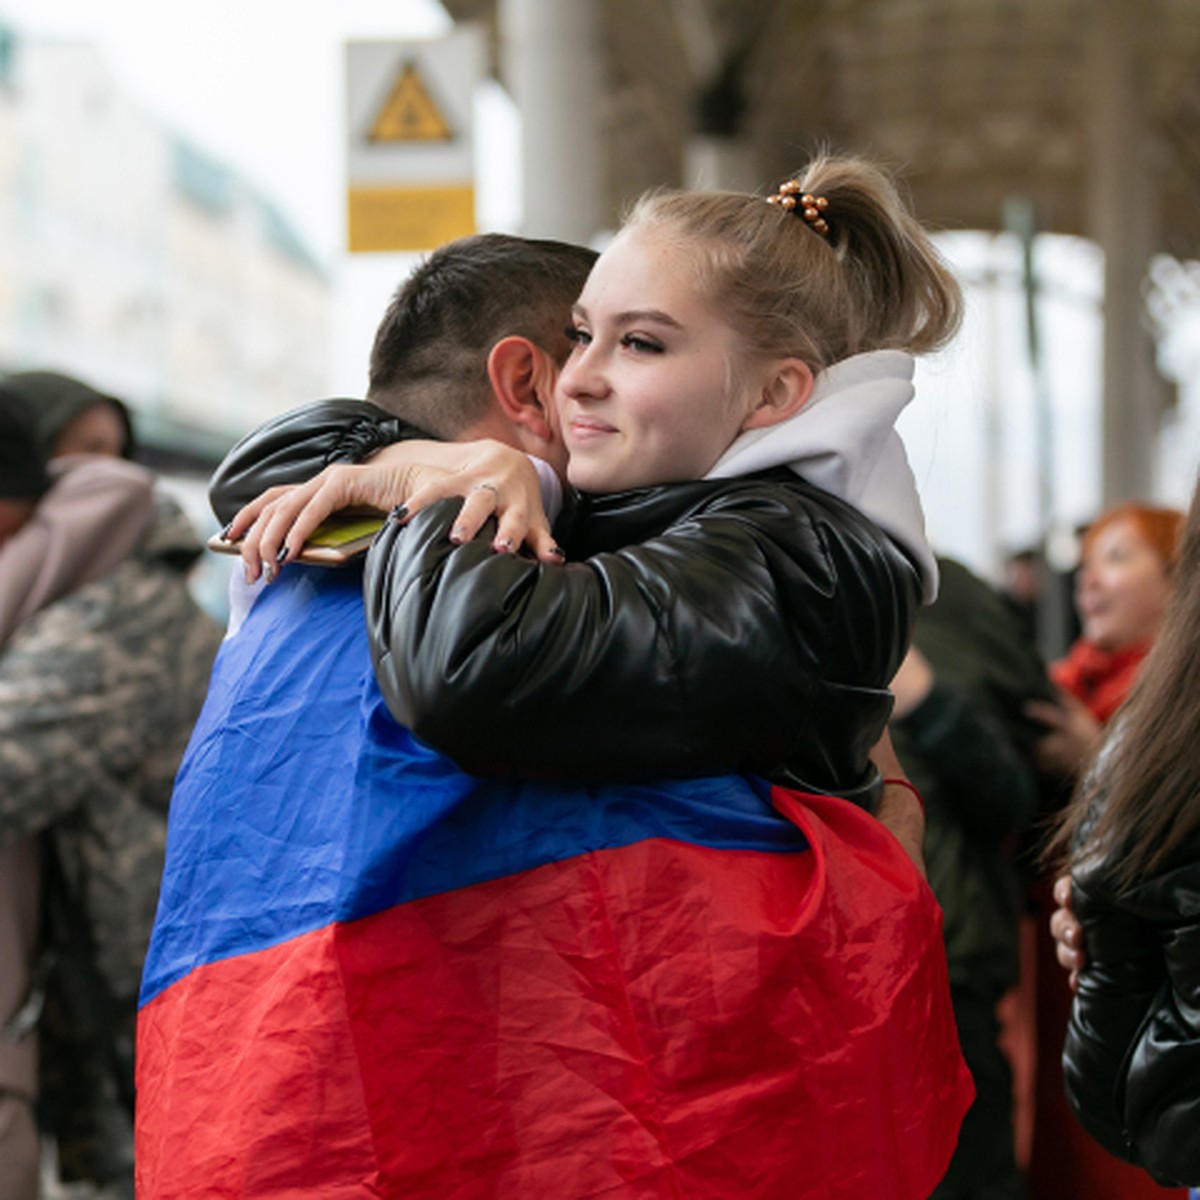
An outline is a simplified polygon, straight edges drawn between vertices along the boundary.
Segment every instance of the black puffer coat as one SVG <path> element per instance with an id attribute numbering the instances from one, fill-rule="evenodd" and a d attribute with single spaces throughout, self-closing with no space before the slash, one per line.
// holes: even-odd
<path id="1" fill-rule="evenodd" d="M 555 531 L 569 563 L 549 566 L 490 550 L 491 525 L 473 542 L 457 548 L 447 537 L 458 502 L 444 501 L 416 515 L 406 528 L 388 522 L 368 556 L 365 586 L 368 624 L 379 681 L 389 707 L 400 722 L 472 773 L 595 783 L 746 770 L 789 785 L 872 802 L 878 782 L 867 756 L 886 724 L 893 703 L 887 686 L 905 652 L 920 599 L 917 569 L 898 547 L 852 507 L 782 469 L 740 479 L 675 484 L 605 496 L 576 498 Z M 268 485 L 303 480 L 333 461 L 356 461 L 381 445 L 416 432 L 370 404 L 330 400 L 286 414 L 243 439 L 216 472 L 209 497 L 222 520 Z"/>
<path id="2" fill-rule="evenodd" d="M 209 502 L 221 524 L 230 521 L 240 509 L 271 486 L 303 483 L 334 462 L 359 463 L 381 447 L 409 437 L 427 436 L 369 402 L 350 399 L 332 399 L 304 405 L 271 419 L 242 438 L 228 453 L 209 482 Z"/>
<path id="3" fill-rule="evenodd" d="M 582 500 L 568 531 L 559 530 L 568 565 L 545 565 L 491 551 L 487 536 L 457 548 L 446 537 L 458 504 L 446 502 L 418 515 L 406 530 L 392 524 L 369 552 L 365 584 L 368 623 L 380 684 L 397 719 L 471 772 L 586 782 L 629 780 L 656 776 L 750 771 L 789 785 L 864 798 L 873 775 L 866 756 L 884 728 L 893 702 L 886 686 L 902 657 L 918 602 L 917 575 L 906 558 L 865 517 L 783 469 L 742 479 L 675 484 Z"/>
<path id="4" fill-rule="evenodd" d="M 1200 839 L 1198 835 L 1169 868 L 1123 894 L 1116 894 L 1103 863 L 1075 872 L 1071 903 L 1083 926 L 1086 960 L 1072 1012 L 1062 1061 L 1068 1100 L 1085 1128 L 1111 1152 L 1146 1168 L 1161 1184 L 1200 1185 Z"/>

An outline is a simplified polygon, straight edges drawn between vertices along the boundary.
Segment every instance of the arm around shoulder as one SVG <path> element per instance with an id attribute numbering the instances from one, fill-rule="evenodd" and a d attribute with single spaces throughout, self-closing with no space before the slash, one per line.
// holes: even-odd
<path id="1" fill-rule="evenodd" d="M 332 399 L 304 405 L 272 419 L 242 438 L 227 454 L 210 481 L 209 501 L 219 521 L 228 523 L 238 511 L 272 486 L 304 483 L 325 468 L 335 462 L 359 463 L 379 448 L 410 436 L 418 436 L 418 432 L 372 403 L 350 399 Z"/>
<path id="2" fill-rule="evenodd" d="M 472 773 L 593 782 L 745 770 L 770 776 L 789 763 L 797 746 L 812 739 L 813 705 L 828 672 L 859 670 L 860 649 L 830 635 L 830 614 L 842 599 L 817 530 L 797 531 L 797 514 L 772 488 L 744 489 L 730 497 L 712 483 L 662 488 L 668 517 L 649 530 L 646 514 L 660 499 L 655 490 L 589 517 L 591 553 L 580 561 L 556 566 L 493 553 L 482 539 L 455 548 L 446 538 L 451 512 L 441 505 L 417 515 L 407 529 L 387 527 L 369 553 L 366 575 L 367 618 L 380 683 L 394 716 Z M 895 664 L 879 661 L 876 673 L 884 685 Z M 622 547 L 620 535 L 636 528 L 642 539 Z M 865 733 L 864 756 L 883 727 Z M 863 704 L 877 700 L 876 691 L 864 686 Z"/>

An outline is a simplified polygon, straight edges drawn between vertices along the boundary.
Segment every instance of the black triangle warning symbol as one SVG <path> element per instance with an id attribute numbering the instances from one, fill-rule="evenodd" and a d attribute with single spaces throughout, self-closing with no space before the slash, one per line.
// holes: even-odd
<path id="1" fill-rule="evenodd" d="M 430 94 L 418 73 L 414 63 L 410 62 L 404 65 L 387 98 L 376 117 L 369 133 L 369 141 L 376 142 L 447 141 L 454 139 L 454 132 Z"/>

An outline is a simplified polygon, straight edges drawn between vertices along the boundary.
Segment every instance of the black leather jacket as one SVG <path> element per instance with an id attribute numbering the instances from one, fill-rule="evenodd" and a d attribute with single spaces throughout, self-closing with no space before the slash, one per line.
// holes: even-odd
<path id="1" fill-rule="evenodd" d="M 303 482 L 335 462 L 358 463 L 380 448 L 408 437 L 427 436 L 371 403 L 351 399 L 333 399 L 306 404 L 272 419 L 243 437 L 228 453 L 210 480 L 209 502 L 222 526 L 233 518 L 240 508 L 272 486 Z"/>
<path id="2" fill-rule="evenodd" d="M 676 484 L 579 500 L 556 532 L 570 562 L 549 566 L 491 552 L 489 532 L 458 548 L 446 536 L 458 503 L 446 501 L 419 514 L 404 528 L 389 522 L 368 554 L 365 585 L 368 627 L 380 685 L 391 710 L 400 722 L 472 773 L 592 782 L 747 771 L 787 784 L 870 802 L 877 782 L 867 757 L 891 713 L 889 682 L 905 651 L 919 602 L 919 580 L 911 561 L 869 521 L 849 506 L 783 469 L 741 479 Z M 305 478 L 339 456 L 353 460 L 346 420 L 374 423 L 372 414 L 333 401 L 285 416 L 237 445 L 213 479 L 212 504 L 222 519 L 268 484 Z M 254 464 L 266 448 L 270 470 L 259 474 Z"/>
<path id="3" fill-rule="evenodd" d="M 1161 1184 L 1200 1186 L 1200 835 L 1174 863 L 1153 878 L 1118 896 L 1102 864 L 1075 872 L 1071 903 L 1083 926 L 1086 959 L 1072 1011 L 1063 1056 L 1064 1079 L 1069 1103 L 1087 1130 L 1112 1153 L 1145 1167 Z"/>

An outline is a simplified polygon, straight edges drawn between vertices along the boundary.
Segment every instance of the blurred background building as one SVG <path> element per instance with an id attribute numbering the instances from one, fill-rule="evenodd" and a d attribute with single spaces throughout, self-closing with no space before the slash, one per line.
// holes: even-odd
<path id="1" fill-rule="evenodd" d="M 220 160 L 160 122 L 122 90 L 93 46 L 80 41 L 28 38 L 0 25 L 0 370 L 57 368 L 125 399 L 136 410 L 139 438 L 153 462 L 207 470 L 249 425 L 324 389 L 327 378 L 331 290 L 328 277 L 275 204 Z"/>

